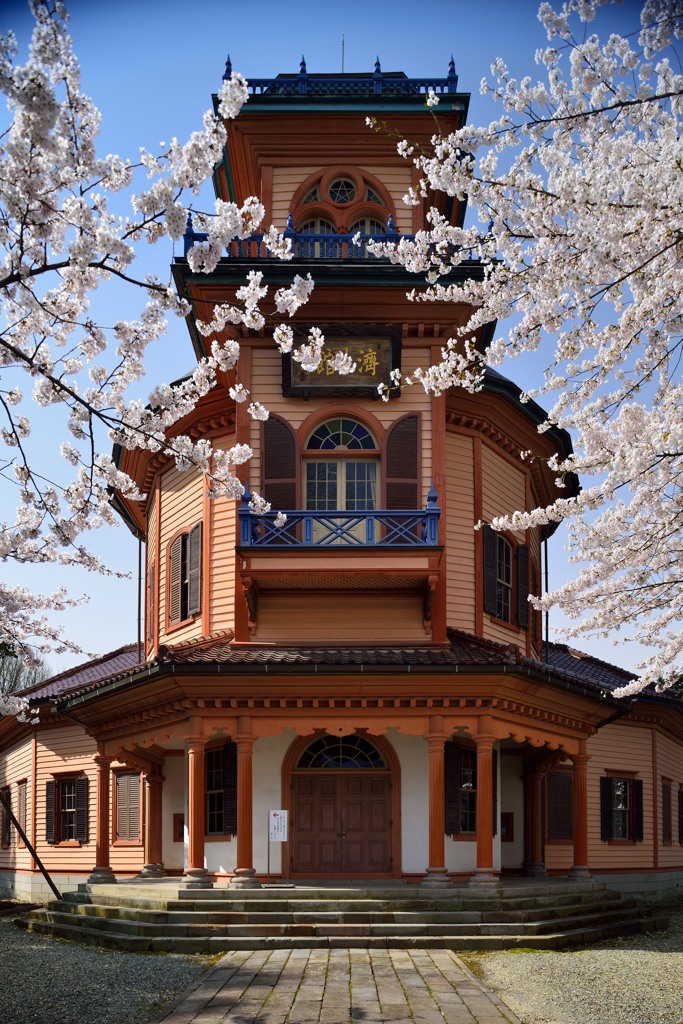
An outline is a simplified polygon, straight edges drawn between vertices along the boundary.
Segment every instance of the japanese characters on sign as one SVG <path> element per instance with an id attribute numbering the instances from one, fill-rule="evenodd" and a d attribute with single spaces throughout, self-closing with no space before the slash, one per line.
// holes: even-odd
<path id="1" fill-rule="evenodd" d="M 288 811 L 281 809 L 269 810 L 269 840 L 273 842 L 286 842 L 288 837 Z"/>
<path id="2" fill-rule="evenodd" d="M 390 384 L 390 370 L 398 368 L 400 347 L 397 340 L 387 335 L 342 336 L 325 334 L 325 345 L 319 367 L 313 372 L 305 371 L 299 363 L 289 358 L 283 368 L 283 390 L 285 395 L 321 396 L 357 394 L 361 395 L 376 396 L 379 383 Z M 341 373 L 334 367 L 335 357 L 339 351 L 343 353 L 356 365 L 352 373 Z"/>

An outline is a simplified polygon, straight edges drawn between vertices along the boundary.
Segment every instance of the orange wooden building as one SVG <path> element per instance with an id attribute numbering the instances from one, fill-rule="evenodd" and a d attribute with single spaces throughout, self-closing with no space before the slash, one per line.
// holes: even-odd
<path id="1" fill-rule="evenodd" d="M 227 374 L 178 429 L 222 447 L 248 443 L 255 455 L 244 469 L 245 502 L 208 498 L 202 476 L 145 451 L 116 453 L 148 497 L 138 505 L 117 497 L 117 507 L 147 552 L 143 647 L 131 646 L 64 673 L 28 694 L 41 713 L 38 726 L 0 720 L 0 784 L 36 853 L 64 890 L 84 881 L 176 875 L 184 886 L 256 886 L 265 878 L 403 879 L 428 886 L 495 884 L 503 873 L 598 875 L 620 889 L 662 894 L 683 885 L 683 719 L 678 701 L 653 694 L 622 702 L 611 693 L 629 674 L 544 639 L 541 618 L 527 600 L 542 588 L 544 535 L 538 531 L 497 534 L 475 523 L 554 500 L 556 484 L 543 459 L 571 448 L 562 430 L 536 431 L 545 414 L 510 381 L 490 370 L 478 395 L 455 391 L 435 399 L 415 387 L 380 402 L 376 389 L 394 367 L 405 373 L 438 360 L 441 345 L 468 316 L 464 305 L 410 302 L 405 294 L 417 281 L 401 268 L 367 256 L 366 240 L 413 235 L 423 227 L 426 208 L 401 203 L 414 178 L 389 137 L 366 129 L 365 116 L 378 116 L 418 144 L 428 144 L 433 128 L 424 92 L 436 90 L 442 131 L 464 122 L 468 102 L 450 65 L 446 79 L 414 80 L 402 74 L 308 75 L 307 71 L 251 83 L 249 103 L 230 129 L 226 153 L 214 176 L 218 196 L 242 202 L 250 193 L 262 196 L 268 221 L 288 231 L 295 257 L 288 265 L 267 257 L 258 237 L 232 245 L 212 275 L 193 275 L 184 256 L 172 264 L 176 286 L 205 320 L 214 302 L 229 300 L 255 266 L 272 289 L 310 271 L 316 289 L 292 322 L 303 337 L 311 325 L 322 326 L 330 352 L 346 348 L 358 365 L 355 374 L 341 378 L 326 361 L 312 374 L 275 349 L 270 331 L 233 330 L 242 347 L 240 379 L 271 412 L 267 422 L 256 422 L 228 395 L 235 378 Z M 0 888 L 29 896 L 45 891 L 36 859 L 2 811 L 0 823 Z M 288 811 L 287 842 L 269 842 L 270 811 Z M 465 215 L 459 201 L 440 196 L 441 212 L 456 223 Z M 259 516 L 248 509 L 249 492 L 265 494 L 273 511 Z M 190 319 L 187 326 L 198 358 L 207 344 Z M 476 260 L 465 260 L 454 279 L 483 273 Z M 518 452 L 531 449 L 540 459 L 521 462 Z"/>

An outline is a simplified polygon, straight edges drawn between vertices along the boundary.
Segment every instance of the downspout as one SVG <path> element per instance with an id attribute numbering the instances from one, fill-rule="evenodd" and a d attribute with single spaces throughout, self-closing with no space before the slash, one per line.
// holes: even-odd
<path id="1" fill-rule="evenodd" d="M 138 540 L 138 583 L 137 606 L 137 660 L 139 665 L 142 659 L 142 539 L 139 535 Z"/>
<path id="2" fill-rule="evenodd" d="M 549 578 L 548 555 L 548 535 L 546 534 L 544 541 L 544 593 L 547 594 L 549 590 Z M 545 639 L 544 643 L 545 655 L 545 662 L 549 663 L 549 610 L 546 606 L 545 617 Z"/>

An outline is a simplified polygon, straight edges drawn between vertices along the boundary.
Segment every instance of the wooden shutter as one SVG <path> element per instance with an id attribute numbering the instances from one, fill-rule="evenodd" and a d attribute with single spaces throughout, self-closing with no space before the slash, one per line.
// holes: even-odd
<path id="1" fill-rule="evenodd" d="M 152 643 L 154 638 L 155 603 L 154 599 L 155 595 L 155 562 L 148 563 L 147 576 L 147 595 L 146 618 L 147 629 L 146 630 L 146 638 L 148 643 Z"/>
<path id="2" fill-rule="evenodd" d="M 385 472 L 386 486 L 386 508 L 390 510 L 416 510 L 419 506 L 418 435 L 418 415 L 410 415 L 398 421 L 389 431 L 386 443 Z"/>
<path id="3" fill-rule="evenodd" d="M 187 576 L 188 580 L 187 607 L 187 614 L 191 615 L 199 613 L 201 606 L 202 554 L 202 522 L 195 525 L 189 534 L 187 544 Z"/>
<path id="4" fill-rule="evenodd" d="M 517 559 L 517 587 L 518 609 L 518 625 L 525 629 L 529 627 L 529 620 L 530 606 L 528 601 L 529 593 L 529 550 L 527 545 L 522 544 L 517 547 L 516 557 Z"/>
<path id="5" fill-rule="evenodd" d="M 497 827 L 498 787 L 498 752 L 494 749 L 492 752 L 492 833 L 494 837 L 497 835 L 498 828 Z"/>
<path id="6" fill-rule="evenodd" d="M 52 844 L 56 842 L 55 821 L 56 793 L 56 783 L 54 780 L 46 781 L 45 802 L 46 828 L 46 842 Z"/>
<path id="7" fill-rule="evenodd" d="M 483 577 L 484 599 L 484 611 L 494 616 L 497 612 L 497 602 L 496 597 L 497 583 L 496 549 L 497 535 L 488 524 L 483 529 Z"/>
<path id="8" fill-rule="evenodd" d="M 600 776 L 600 810 L 601 840 L 606 841 L 613 839 L 613 792 L 612 779 L 606 776 Z"/>
<path id="9" fill-rule="evenodd" d="M 170 550 L 169 579 L 169 619 L 171 623 L 180 621 L 182 612 L 182 558 L 183 536 L 179 536 L 173 543 Z"/>
<path id="10" fill-rule="evenodd" d="M 632 839 L 636 841 L 643 841 L 643 781 L 640 779 L 632 779 L 630 786 L 630 790 L 632 809 Z"/>
<path id="11" fill-rule="evenodd" d="M 11 814 L 10 814 L 12 802 L 11 801 L 11 789 L 8 787 L 3 789 L 4 802 L 2 808 L 2 845 L 8 848 L 11 844 Z"/>
<path id="12" fill-rule="evenodd" d="M 451 741 L 446 741 L 444 745 L 444 785 L 445 807 L 445 833 L 451 835 L 460 833 L 459 796 L 459 773 L 460 765 L 459 748 L 457 744 Z"/>
<path id="13" fill-rule="evenodd" d="M 224 832 L 235 836 L 237 832 L 237 748 L 234 742 L 225 744 L 224 751 Z"/>
<path id="14" fill-rule="evenodd" d="M 76 821 L 75 828 L 77 840 L 84 843 L 88 842 L 89 832 L 89 781 L 87 777 L 77 777 L 76 782 Z"/>
<path id="15" fill-rule="evenodd" d="M 547 819 L 547 833 L 548 839 L 571 839 L 573 834 L 572 825 L 572 775 L 568 772 L 551 772 L 547 774 L 546 787 Z"/>
<path id="16" fill-rule="evenodd" d="M 133 841 L 140 840 L 140 775 L 136 773 L 125 773 L 116 775 L 117 838 Z"/>
<path id="17" fill-rule="evenodd" d="M 683 844 L 683 788 L 679 788 L 678 795 L 678 839 L 679 843 Z"/>
<path id="18" fill-rule="evenodd" d="M 262 483 L 263 497 L 271 504 L 273 511 L 296 510 L 300 505 L 297 494 L 297 453 L 295 436 L 287 424 L 276 417 L 271 417 L 263 423 L 262 434 L 263 456 L 263 478 Z"/>

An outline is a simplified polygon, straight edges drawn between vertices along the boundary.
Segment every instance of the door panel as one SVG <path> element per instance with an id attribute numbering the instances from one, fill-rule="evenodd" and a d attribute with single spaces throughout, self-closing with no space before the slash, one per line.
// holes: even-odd
<path id="1" fill-rule="evenodd" d="M 303 774 L 294 776 L 292 781 L 293 801 L 292 826 L 292 872 L 296 874 L 309 873 L 387 873 L 392 867 L 391 829 L 391 781 L 389 775 L 355 772 L 351 774 Z"/>

